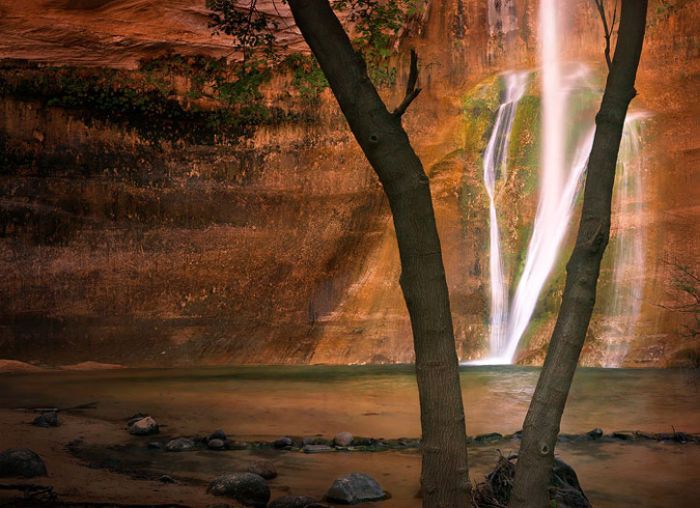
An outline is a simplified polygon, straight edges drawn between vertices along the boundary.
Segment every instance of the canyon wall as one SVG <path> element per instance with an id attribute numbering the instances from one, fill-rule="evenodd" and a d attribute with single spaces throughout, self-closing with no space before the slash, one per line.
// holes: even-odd
<path id="1" fill-rule="evenodd" d="M 274 77 L 263 89 L 264 112 L 236 109 L 247 116 L 244 126 L 223 107 L 219 90 L 207 82 L 214 64 L 231 52 L 227 38 L 211 36 L 202 1 L 70 0 L 59 2 L 33 0 L 20 4 L 0 0 L 0 247 L 0 356 L 50 365 L 88 360 L 134 365 L 411 362 L 411 331 L 398 283 L 400 269 L 390 214 L 377 179 L 364 160 L 327 90 L 309 101 L 290 75 Z M 700 45 L 695 27 L 700 23 L 700 1 L 651 2 L 648 33 L 633 107 L 648 113 L 642 131 L 641 201 L 621 204 L 613 219 L 613 236 L 602 275 L 598 305 L 581 362 L 602 365 L 607 351 L 622 342 L 626 349 L 622 366 L 660 366 L 697 364 L 699 340 L 692 332 L 695 315 L 672 310 L 688 297 L 679 286 L 685 268 L 698 274 L 698 201 Z M 534 69 L 537 65 L 537 4 L 534 0 L 433 2 L 401 42 L 401 48 L 415 47 L 420 55 L 422 93 L 405 118 L 406 127 L 430 177 L 444 254 L 460 357 L 465 360 L 483 357 L 488 346 L 488 202 L 482 181 L 481 157 L 491 129 L 499 94 L 498 74 L 507 69 Z M 518 161 L 499 195 L 505 249 L 513 272 L 527 243 L 527 226 L 535 212 L 538 141 L 537 93 L 533 91 L 515 124 L 512 158 Z M 642 297 L 632 330 L 623 313 L 610 311 L 616 290 L 613 262 L 617 237 L 641 229 L 643 237 Z M 569 2 L 564 55 L 591 68 L 600 89 L 603 84 L 602 31 L 592 1 Z M 538 306 L 517 358 L 522 363 L 541 363 L 558 304 L 570 239 Z M 81 94 L 84 82 L 125 84 L 85 109 L 67 93 Z M 304 47 L 284 10 L 281 36 L 293 51 Z M 406 58 L 397 58 L 397 89 L 406 77 Z M 144 67 L 143 60 L 162 58 L 167 67 Z M 394 89 L 385 89 L 388 104 L 400 99 Z M 87 90 L 94 96 L 106 90 L 97 86 Z"/>

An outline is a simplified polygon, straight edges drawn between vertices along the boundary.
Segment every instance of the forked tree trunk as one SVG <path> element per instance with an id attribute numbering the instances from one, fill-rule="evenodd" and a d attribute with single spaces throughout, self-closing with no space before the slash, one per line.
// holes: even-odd
<path id="1" fill-rule="evenodd" d="M 289 4 L 296 22 L 322 69 L 354 135 L 382 184 L 391 208 L 399 248 L 402 271 L 400 281 L 412 324 L 416 362 L 416 371 L 421 410 L 422 438 L 422 472 L 423 506 L 427 508 L 460 508 L 470 506 L 470 486 L 468 478 L 465 424 L 448 291 L 428 180 L 401 124 L 400 115 L 390 113 L 368 77 L 364 60 L 352 48 L 350 40 L 326 0 L 290 0 Z"/>
<path id="2" fill-rule="evenodd" d="M 523 427 L 523 435 L 510 504 L 511 508 L 541 508 L 549 506 L 548 487 L 561 418 L 593 310 L 601 261 L 609 239 L 612 195 L 619 148 L 625 119 L 629 103 L 636 94 L 634 84 L 644 38 L 647 7 L 647 0 L 623 0 L 617 43 L 599 112 L 596 117 L 596 130 L 588 164 L 581 219 L 575 247 L 567 266 L 567 276 L 562 302 L 545 361 Z"/>

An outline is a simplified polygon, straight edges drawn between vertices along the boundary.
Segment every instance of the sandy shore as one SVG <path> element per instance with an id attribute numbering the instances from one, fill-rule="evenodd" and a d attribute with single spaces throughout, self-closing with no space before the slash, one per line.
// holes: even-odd
<path id="1" fill-rule="evenodd" d="M 197 507 L 220 503 L 221 499 L 207 495 L 204 487 L 182 484 L 164 484 L 158 481 L 132 479 L 125 475 L 91 467 L 71 454 L 66 446 L 76 440 L 89 440 L 91 444 L 107 446 L 128 441 L 128 434 L 118 425 L 86 417 L 61 413 L 61 426 L 54 428 L 40 428 L 29 425 L 35 415 L 24 411 L 0 410 L 0 449 L 11 447 L 28 447 L 40 455 L 45 462 L 48 472 L 48 477 L 23 480 L 5 479 L 3 483 L 31 483 L 53 486 L 60 501 L 101 502 L 111 502 L 125 504 L 180 504 Z M 7 500 L 13 493 L 6 491 L 0 493 L 0 500 Z"/>

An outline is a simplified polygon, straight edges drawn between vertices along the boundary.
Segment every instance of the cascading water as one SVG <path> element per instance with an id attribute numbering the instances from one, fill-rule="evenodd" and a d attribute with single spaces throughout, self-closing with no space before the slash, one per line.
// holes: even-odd
<path id="1" fill-rule="evenodd" d="M 490 348 L 492 352 L 501 352 L 505 345 L 505 336 L 507 324 L 508 304 L 507 290 L 504 278 L 504 270 L 500 247 L 500 235 L 496 210 L 496 184 L 499 179 L 505 179 L 507 175 L 507 157 L 511 130 L 518 103 L 524 94 L 528 81 L 528 72 L 510 72 L 503 75 L 505 90 L 503 99 L 497 111 L 495 123 L 483 158 L 483 177 L 489 200 L 489 213 L 490 227 L 489 240 L 490 258 L 489 262 L 491 291 Z"/>
<path id="2" fill-rule="evenodd" d="M 634 335 L 641 307 L 644 278 L 644 242 L 641 195 L 642 191 L 642 168 L 641 145 L 643 120 L 647 115 L 638 111 L 627 115 L 621 142 L 616 176 L 612 223 L 611 244 L 609 248 L 612 252 L 613 266 L 611 297 L 607 310 L 609 324 L 604 328 L 600 340 L 607 345 L 602 356 L 601 365 L 607 367 L 619 367 L 624 359 Z"/>
<path id="3" fill-rule="evenodd" d="M 588 82 L 589 70 L 583 65 L 563 65 L 559 53 L 559 2 L 555 0 L 541 0 L 540 5 L 540 55 L 543 63 L 540 73 L 541 95 L 541 133 L 542 145 L 538 204 L 522 271 L 510 303 L 501 249 L 495 196 L 497 180 L 506 175 L 506 153 L 512 124 L 517 105 L 527 85 L 527 73 L 505 73 L 504 78 L 506 89 L 505 97 L 496 114 L 496 121 L 484 155 L 484 182 L 489 197 L 491 310 L 490 323 L 490 350 L 487 358 L 469 363 L 480 364 L 509 364 L 513 362 L 519 343 L 531 320 L 541 293 L 557 260 L 573 214 L 578 193 L 595 133 L 592 118 L 577 123 L 586 125 L 584 131 L 575 134 L 576 120 L 571 117 L 570 102 L 579 90 L 591 90 L 593 86 Z M 626 134 L 620 154 L 623 166 L 634 157 L 638 149 L 637 134 Z M 641 245 L 618 247 L 628 257 L 641 251 Z M 633 299 L 619 297 L 613 300 L 613 306 L 630 306 Z M 621 268 L 615 268 L 614 277 L 630 278 Z M 615 263 L 627 264 L 632 261 L 619 258 Z M 566 146 L 573 143 L 573 154 Z M 640 295 L 638 289 L 635 298 L 638 303 Z M 627 239 L 620 237 L 619 242 L 624 243 Z"/>

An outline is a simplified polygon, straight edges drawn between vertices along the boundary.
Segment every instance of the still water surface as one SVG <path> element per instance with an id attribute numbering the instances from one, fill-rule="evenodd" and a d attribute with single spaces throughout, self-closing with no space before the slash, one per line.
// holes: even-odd
<path id="1" fill-rule="evenodd" d="M 165 431 L 169 436 L 203 434 L 221 427 L 237 439 L 272 439 L 286 434 L 299 436 L 320 434 L 329 437 L 345 429 L 356 435 L 390 438 L 420 436 L 418 398 L 412 366 L 285 367 L 265 367 L 127 370 L 88 372 L 54 372 L 0 376 L 0 407 L 70 406 L 95 401 L 98 406 L 87 415 L 119 423 L 137 411 L 148 413 L 167 426 Z M 581 433 L 600 426 L 607 432 L 625 430 L 700 432 L 700 375 L 696 371 L 649 369 L 581 369 L 577 373 L 562 423 L 563 433 Z M 586 491 L 595 507 L 676 507 L 695 506 L 700 476 L 700 444 L 646 443 L 561 443 L 556 451 L 576 468 Z M 383 507 L 419 508 L 421 502 L 415 498 L 420 472 L 420 458 L 415 452 L 309 454 L 272 452 L 281 472 L 277 484 L 292 485 L 294 492 L 321 495 L 336 476 L 355 470 L 364 470 L 376 476 L 393 497 Z M 538 369 L 509 366 L 462 368 L 461 377 L 469 435 L 491 432 L 511 433 L 519 429 L 537 379 Z M 185 454 L 160 454 L 149 464 L 150 469 L 202 481 L 249 458 L 250 452 L 198 452 Z M 483 447 L 471 449 L 471 479 L 480 480 L 497 459 L 496 449 Z M 149 456 L 141 444 L 132 460 L 143 462 Z M 500 444 L 505 453 L 517 450 L 517 440 Z"/>

